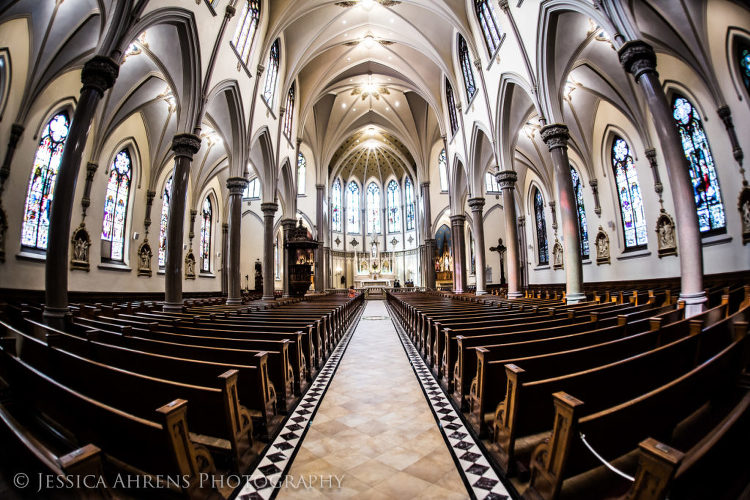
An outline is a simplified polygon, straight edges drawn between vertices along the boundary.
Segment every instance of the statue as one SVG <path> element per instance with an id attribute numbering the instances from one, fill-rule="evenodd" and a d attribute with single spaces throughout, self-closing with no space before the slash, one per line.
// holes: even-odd
<path id="1" fill-rule="evenodd" d="M 563 255 L 564 251 L 562 245 L 556 237 L 553 249 L 553 269 L 560 269 L 564 268 Z"/>
<path id="2" fill-rule="evenodd" d="M 195 274 L 195 267 L 196 261 L 191 247 L 185 258 L 185 279 L 195 279 L 196 275 Z"/>
<path id="3" fill-rule="evenodd" d="M 597 265 L 606 264 L 610 264 L 610 252 L 609 239 L 607 233 L 604 231 L 602 226 L 600 224 L 596 237 L 595 241 L 596 251 L 596 259 Z"/>
<path id="4" fill-rule="evenodd" d="M 151 259 L 153 255 L 150 245 L 146 237 L 139 247 L 138 250 L 138 257 L 139 261 L 138 266 L 138 276 L 152 277 L 151 263 Z"/>
<path id="5" fill-rule="evenodd" d="M 677 246 L 675 234 L 675 225 L 671 216 L 663 209 L 661 209 L 661 213 L 657 220 L 656 228 L 658 245 L 658 256 L 660 257 L 671 255 L 677 255 Z"/>
<path id="6" fill-rule="evenodd" d="M 742 231 L 742 237 L 743 245 L 750 242 L 750 187 L 745 186 L 740 193 L 738 207 L 741 213 Z M 2 231 L 1 227 L 0 231 Z"/>
<path id="7" fill-rule="evenodd" d="M 500 259 L 500 284 L 504 286 L 505 282 L 504 266 L 503 262 L 507 248 L 504 246 L 501 237 L 498 240 L 498 245 L 494 247 L 490 247 L 490 251 L 494 252 L 498 252 Z"/>
<path id="8" fill-rule="evenodd" d="M 89 249 L 91 245 L 91 240 L 83 222 L 82 222 L 74 232 L 71 239 L 72 248 L 71 269 L 74 270 L 78 270 L 89 271 Z"/>

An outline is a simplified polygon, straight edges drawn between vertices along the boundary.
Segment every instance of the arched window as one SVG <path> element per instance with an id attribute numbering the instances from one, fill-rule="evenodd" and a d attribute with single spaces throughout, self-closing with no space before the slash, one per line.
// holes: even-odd
<path id="1" fill-rule="evenodd" d="M 342 231 L 341 218 L 342 190 L 341 183 L 339 179 L 336 179 L 332 187 L 331 198 L 331 215 L 332 231 Z"/>
<path id="2" fill-rule="evenodd" d="M 548 242 L 547 240 L 546 221 L 544 211 L 544 201 L 541 193 L 538 188 L 534 187 L 534 207 L 536 227 L 537 239 L 538 257 L 539 265 L 544 265 L 549 264 Z"/>
<path id="3" fill-rule="evenodd" d="M 233 46 L 242 62 L 247 65 L 249 61 L 250 52 L 254 36 L 258 26 L 260 14 L 260 0 L 245 0 L 232 43 Z"/>
<path id="4" fill-rule="evenodd" d="M 612 149 L 612 161 L 620 204 L 626 249 L 645 247 L 647 243 L 647 231 L 643 203 L 635 165 L 629 146 L 622 138 L 615 136 Z"/>
<path id="5" fill-rule="evenodd" d="M 500 189 L 494 174 L 490 172 L 487 172 L 485 178 L 485 187 L 487 193 L 499 193 Z"/>
<path id="6" fill-rule="evenodd" d="M 454 135 L 458 129 L 458 122 L 455 102 L 453 90 L 450 82 L 446 79 L 445 83 L 446 85 L 446 97 L 451 131 L 451 135 Z"/>
<path id="7" fill-rule="evenodd" d="M 401 212 L 400 203 L 401 199 L 400 188 L 398 184 L 395 180 L 391 180 L 387 187 L 387 198 L 388 220 L 388 232 L 394 233 L 395 232 L 399 232 L 401 228 Z"/>
<path id="8" fill-rule="evenodd" d="M 684 152 L 690 164 L 689 170 L 694 190 L 700 232 L 705 233 L 722 232 L 726 227 L 726 222 L 723 204 L 722 204 L 719 184 L 711 152 L 698 110 L 684 96 L 676 95 L 673 99 L 673 114 L 681 139 Z"/>
<path id="9" fill-rule="evenodd" d="M 127 149 L 123 149 L 116 156 L 111 166 L 104 205 L 103 227 L 101 236 L 102 248 L 102 260 L 124 261 L 124 252 L 127 214 L 129 201 L 129 193 L 132 176 L 132 161 Z"/>
<path id="10" fill-rule="evenodd" d="M 297 175 L 297 195 L 305 195 L 306 173 L 306 160 L 303 154 L 299 152 L 298 156 Z"/>
<path id="11" fill-rule="evenodd" d="M 438 166 L 440 182 L 441 192 L 447 192 L 449 189 L 448 177 L 447 172 L 447 162 L 446 153 L 445 149 L 442 149 L 438 159 Z"/>
<path id="12" fill-rule="evenodd" d="M 46 125 L 41 135 L 41 139 L 36 154 L 27 193 L 22 231 L 22 246 L 30 249 L 47 250 L 50 210 L 53 198 L 57 175 L 63 153 L 65 142 L 69 132 L 70 122 L 67 112 L 63 112 L 54 116 Z"/>
<path id="13" fill-rule="evenodd" d="M 201 224 L 200 243 L 201 255 L 201 272 L 210 272 L 211 239 L 212 233 L 212 204 L 209 197 L 206 197 L 203 203 L 201 215 Z"/>
<path id="14" fill-rule="evenodd" d="M 405 183 L 405 194 L 406 216 L 406 229 L 407 231 L 415 229 L 415 208 L 414 191 L 413 184 L 410 178 L 407 176 Z"/>
<path id="15" fill-rule="evenodd" d="M 468 49 L 465 39 L 459 34 L 458 37 L 458 53 L 464 81 L 467 98 L 467 102 L 471 101 L 476 92 L 476 86 L 471 61 L 469 56 Z"/>
<path id="16" fill-rule="evenodd" d="M 347 221 L 347 232 L 352 233 L 359 233 L 359 228 L 360 222 L 359 218 L 360 214 L 360 189 L 357 183 L 353 181 L 349 183 L 347 191 L 347 197 L 346 204 L 348 212 Z"/>
<path id="17" fill-rule="evenodd" d="M 579 235 L 581 256 L 584 260 L 589 258 L 589 244 L 586 215 L 585 210 L 583 196 L 583 191 L 581 179 L 576 169 L 570 166 L 572 181 L 576 199 L 576 203 L 578 218 Z"/>
<path id="18" fill-rule="evenodd" d="M 159 267 L 165 267 L 166 245 L 166 237 L 168 218 L 169 207 L 171 196 L 173 180 L 173 176 L 171 174 L 165 184 L 162 200 L 163 200 L 162 205 L 160 221 L 159 253 Z"/>
<path id="19" fill-rule="evenodd" d="M 266 70 L 266 76 L 263 93 L 263 97 L 267 104 L 272 107 L 275 93 L 279 67 L 279 39 L 276 39 L 273 43 L 270 49 Z"/>
<path id="20" fill-rule="evenodd" d="M 285 136 L 291 140 L 292 124 L 294 111 L 295 99 L 295 83 L 293 82 L 290 88 L 287 97 L 286 106 L 286 112 L 285 110 L 283 129 Z"/>
<path id="21" fill-rule="evenodd" d="M 475 9 L 481 28 L 484 39 L 490 56 L 494 55 L 498 48 L 501 40 L 500 35 L 501 32 L 498 27 L 494 10 L 491 1 L 487 0 L 475 0 Z"/>
<path id="22" fill-rule="evenodd" d="M 737 61 L 742 79 L 746 89 L 750 94 L 750 41 L 743 39 L 737 45 Z"/>
<path id="23" fill-rule="evenodd" d="M 368 185 L 366 194 L 367 196 L 366 200 L 367 220 L 367 232 L 371 234 L 381 233 L 380 201 L 380 188 L 373 182 Z"/>
<path id="24" fill-rule="evenodd" d="M 261 193 L 260 183 L 258 178 L 256 177 L 249 182 L 245 189 L 243 194 L 243 198 L 250 199 L 260 199 Z"/>

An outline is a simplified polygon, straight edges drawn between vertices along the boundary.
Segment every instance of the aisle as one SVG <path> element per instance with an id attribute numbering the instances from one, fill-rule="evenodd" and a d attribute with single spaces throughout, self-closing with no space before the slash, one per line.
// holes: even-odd
<path id="1" fill-rule="evenodd" d="M 280 487 L 278 499 L 315 498 L 428 498 L 463 499 L 469 496 L 391 321 L 383 301 L 369 301 L 363 315 L 288 473 L 296 487 Z M 313 476 L 326 479 L 311 488 L 302 487 L 299 480 L 308 480 Z"/>

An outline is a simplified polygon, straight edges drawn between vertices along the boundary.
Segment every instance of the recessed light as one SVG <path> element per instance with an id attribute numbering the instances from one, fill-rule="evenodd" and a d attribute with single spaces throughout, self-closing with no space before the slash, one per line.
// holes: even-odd
<path id="1" fill-rule="evenodd" d="M 346 107 L 346 103 L 342 103 L 341 107 L 345 109 Z"/>
<path id="2" fill-rule="evenodd" d="M 399 101 L 396 101 L 395 104 L 396 107 L 399 107 L 400 104 Z"/>
<path id="3" fill-rule="evenodd" d="M 388 111 L 391 109 L 388 107 L 386 107 L 385 110 Z"/>
<path id="4" fill-rule="evenodd" d="M 345 20 L 346 19 L 342 20 L 342 24 L 346 24 L 348 22 Z"/>

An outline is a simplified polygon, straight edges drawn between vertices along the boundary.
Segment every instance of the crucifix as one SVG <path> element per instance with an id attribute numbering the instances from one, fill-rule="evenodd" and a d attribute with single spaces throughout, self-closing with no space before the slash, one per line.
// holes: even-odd
<path id="1" fill-rule="evenodd" d="M 506 247 L 504 246 L 501 237 L 498 240 L 498 245 L 494 247 L 490 247 L 490 251 L 499 253 L 500 261 L 500 284 L 504 286 L 505 282 L 504 266 L 503 262 L 506 250 Z"/>

